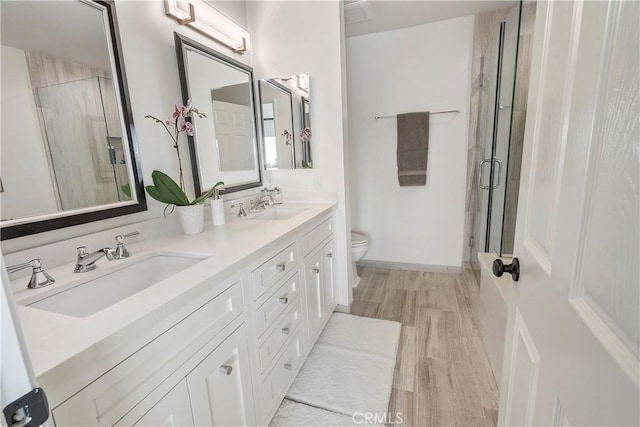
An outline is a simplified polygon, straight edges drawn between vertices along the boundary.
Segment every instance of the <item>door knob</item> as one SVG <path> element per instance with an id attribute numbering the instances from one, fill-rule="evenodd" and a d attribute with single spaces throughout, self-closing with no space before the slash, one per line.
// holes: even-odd
<path id="1" fill-rule="evenodd" d="M 518 258 L 513 258 L 512 263 L 505 265 L 501 259 L 495 259 L 493 263 L 493 274 L 497 277 L 501 277 L 505 273 L 510 273 L 512 277 L 513 281 L 518 281 L 520 274 L 520 266 Z"/>

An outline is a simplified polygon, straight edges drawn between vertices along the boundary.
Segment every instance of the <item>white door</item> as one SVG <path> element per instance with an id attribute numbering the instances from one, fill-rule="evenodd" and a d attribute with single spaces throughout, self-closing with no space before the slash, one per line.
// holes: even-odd
<path id="1" fill-rule="evenodd" d="M 247 339 L 245 326 L 243 325 L 234 332 L 210 354 L 186 377 L 195 425 L 202 426 L 238 426 L 255 425 L 255 417 Z"/>
<path id="2" fill-rule="evenodd" d="M 305 290 L 307 310 L 306 312 L 309 338 L 309 342 L 313 342 L 318 334 L 324 317 L 324 312 L 323 308 L 324 304 L 322 260 L 322 252 L 319 251 L 305 262 Z"/>
<path id="3" fill-rule="evenodd" d="M 515 247 L 515 254 L 521 261 L 521 278 L 515 285 L 510 307 L 502 377 L 499 425 L 640 425 L 639 367 L 640 317 L 640 228 L 639 41 L 640 3 L 636 1 L 540 2 L 537 12 Z"/>
<path id="4" fill-rule="evenodd" d="M 11 285 L 4 264 L 4 260 L 0 254 L 1 261 L 0 266 L 0 348 L 0 425 L 6 425 L 4 410 L 7 408 L 7 413 L 13 413 L 13 420 L 18 424 L 40 420 L 39 424 L 43 423 L 50 415 L 45 409 L 48 405 L 40 390 L 35 392 L 37 385 L 16 312 Z M 45 402 L 44 406 L 35 404 Z M 30 395 L 25 399 L 21 399 L 25 395 Z"/>
<path id="5" fill-rule="evenodd" d="M 191 407 L 188 388 L 186 379 L 184 379 L 168 393 L 157 403 L 139 421 L 135 423 L 135 427 L 186 427 L 195 426 L 194 422 Z"/>
<path id="6" fill-rule="evenodd" d="M 219 169 L 224 172 L 243 171 L 253 171 L 256 165 L 254 153 L 254 140 L 252 115 L 250 106 L 217 101 L 212 101 L 212 105 L 214 116 L 215 133 L 217 142 L 219 157 Z"/>
<path id="7" fill-rule="evenodd" d="M 324 316 L 330 316 L 333 312 L 337 304 L 337 295 L 338 291 L 337 286 L 337 282 L 335 279 L 335 242 L 332 240 L 323 247 L 321 251 L 322 263 L 322 278 L 325 296 L 324 307 Z"/>

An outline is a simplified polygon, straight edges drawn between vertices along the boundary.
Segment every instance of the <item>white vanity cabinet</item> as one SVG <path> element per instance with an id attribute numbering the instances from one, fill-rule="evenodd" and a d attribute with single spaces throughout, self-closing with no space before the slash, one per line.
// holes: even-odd
<path id="1" fill-rule="evenodd" d="M 202 426 L 234 426 L 255 425 L 255 417 L 247 336 L 244 325 L 239 328 L 212 352 L 192 371 L 186 376 L 195 425 Z"/>
<path id="2" fill-rule="evenodd" d="M 147 343 L 96 379 L 52 409 L 53 420 L 58 427 L 76 425 L 205 426 L 268 425 L 336 305 L 334 220 L 331 214 L 327 214 L 307 222 L 288 238 L 264 247 L 240 262 L 237 271 L 229 270 L 222 281 L 214 276 L 203 280 L 197 287 L 203 293 L 193 293 L 198 308 Z"/>
<path id="3" fill-rule="evenodd" d="M 172 427 L 181 426 L 186 427 L 195 426 L 191 408 L 189 393 L 186 379 L 184 379 L 158 402 L 134 425 L 137 427 Z"/>
<path id="4" fill-rule="evenodd" d="M 336 306 L 336 288 L 334 261 L 335 246 L 333 238 L 333 218 L 329 218 L 306 234 L 303 240 L 307 252 L 304 263 L 305 290 L 307 314 L 307 330 L 311 348 Z"/>

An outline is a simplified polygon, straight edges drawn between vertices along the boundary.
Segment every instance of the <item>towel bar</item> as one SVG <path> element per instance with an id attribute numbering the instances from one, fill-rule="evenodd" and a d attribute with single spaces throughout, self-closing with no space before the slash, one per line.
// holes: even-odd
<path id="1" fill-rule="evenodd" d="M 459 110 L 444 110 L 446 111 L 442 111 L 430 112 L 431 115 L 435 114 L 454 113 L 459 113 Z M 374 116 L 375 120 L 387 118 L 395 118 L 398 116 L 396 115 L 388 115 L 386 116 Z"/>

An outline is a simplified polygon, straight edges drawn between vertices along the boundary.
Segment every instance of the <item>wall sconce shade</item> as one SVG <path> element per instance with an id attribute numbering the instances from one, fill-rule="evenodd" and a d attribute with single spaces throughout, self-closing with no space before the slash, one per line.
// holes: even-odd
<path id="1" fill-rule="evenodd" d="M 250 48 L 250 37 L 248 31 L 241 27 L 225 15 L 201 0 L 164 0 L 165 14 L 177 20 L 181 25 L 188 25 L 204 35 L 230 48 L 234 53 L 243 54 Z"/>

